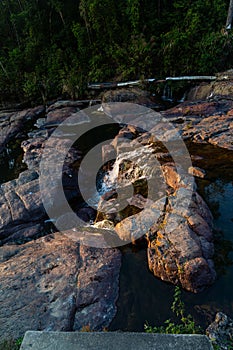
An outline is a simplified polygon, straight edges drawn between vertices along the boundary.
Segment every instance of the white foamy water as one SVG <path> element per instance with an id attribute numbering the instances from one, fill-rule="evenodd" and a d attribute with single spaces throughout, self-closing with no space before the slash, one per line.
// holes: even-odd
<path id="1" fill-rule="evenodd" d="M 101 198 L 105 193 L 115 190 L 117 194 L 117 204 L 122 206 L 126 199 L 129 205 L 135 198 L 133 184 L 136 180 L 149 180 L 161 176 L 162 172 L 161 171 L 160 164 L 153 153 L 152 147 L 148 146 L 140 146 L 140 147 L 132 149 L 131 151 L 123 152 L 118 155 L 113 166 L 112 170 L 105 173 L 100 174 L 99 179 L 97 179 L 97 187 L 95 193 L 93 190 L 93 195 L 88 200 L 88 204 L 98 210 L 98 205 Z M 162 192 L 157 194 L 156 199 L 157 199 L 165 194 Z M 148 193 L 150 193 L 151 189 L 149 184 Z"/>
<path id="2" fill-rule="evenodd" d="M 118 156 L 114 164 L 113 168 L 109 173 L 107 179 L 107 185 L 108 187 L 115 186 L 117 183 L 119 177 L 120 169 L 120 165 L 125 163 L 123 162 L 131 162 L 132 164 L 131 168 L 136 170 L 136 168 L 140 169 L 141 177 L 138 172 L 139 177 L 138 175 L 137 179 L 139 179 L 148 176 L 151 170 L 151 166 L 150 163 L 148 167 L 148 163 L 152 160 L 151 158 L 153 151 L 153 149 L 148 146 L 144 146 L 135 149 L 131 151 L 122 153 Z M 155 164 L 156 160 L 155 156 L 153 156 Z"/>

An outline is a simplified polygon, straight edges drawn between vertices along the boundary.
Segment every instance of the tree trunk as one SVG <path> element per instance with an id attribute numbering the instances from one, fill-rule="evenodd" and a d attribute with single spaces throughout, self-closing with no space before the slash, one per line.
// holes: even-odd
<path id="1" fill-rule="evenodd" d="M 226 30 L 231 30 L 233 15 L 233 0 L 230 0 L 228 11 L 227 19 L 226 24 Z"/>
<path id="2" fill-rule="evenodd" d="M 157 6 L 158 15 L 159 19 L 161 16 L 161 0 L 158 0 L 158 8 Z"/>
<path id="3" fill-rule="evenodd" d="M 1 61 L 0 62 L 0 66 L 2 69 L 6 77 L 9 79 L 9 76 Z"/>
<path id="4" fill-rule="evenodd" d="M 79 8 L 81 17 L 84 19 L 86 29 L 88 37 L 89 42 L 90 46 L 92 44 L 90 28 L 89 23 L 87 18 L 86 9 L 86 5 L 85 1 L 80 1 Z"/>
<path id="5" fill-rule="evenodd" d="M 63 16 L 62 11 L 59 11 L 59 14 L 62 21 L 64 28 L 65 26 L 65 21 Z"/>

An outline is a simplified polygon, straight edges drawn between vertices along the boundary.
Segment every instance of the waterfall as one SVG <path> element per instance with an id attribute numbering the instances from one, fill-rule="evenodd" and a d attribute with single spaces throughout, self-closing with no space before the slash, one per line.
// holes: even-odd
<path id="1" fill-rule="evenodd" d="M 135 146 L 131 151 L 123 152 L 119 155 L 117 157 L 112 169 L 104 176 L 103 180 L 103 184 L 108 191 L 130 184 L 136 180 L 143 179 L 148 179 L 152 178 L 154 174 L 155 165 L 159 165 L 153 152 L 153 148 L 148 145 L 144 146 L 139 145 L 139 147 Z"/>
<path id="2" fill-rule="evenodd" d="M 173 101 L 173 94 L 172 89 L 170 85 L 166 83 L 164 87 L 162 98 L 165 101 Z"/>

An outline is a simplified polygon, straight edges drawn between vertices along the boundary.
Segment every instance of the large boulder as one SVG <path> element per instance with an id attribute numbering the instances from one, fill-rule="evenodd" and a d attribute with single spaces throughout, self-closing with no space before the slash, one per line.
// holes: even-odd
<path id="1" fill-rule="evenodd" d="M 190 90 L 187 96 L 187 99 L 191 101 L 199 100 L 203 100 L 217 96 L 221 97 L 232 96 L 233 94 L 233 83 L 232 85 L 233 77 L 233 71 L 232 69 L 225 72 L 219 73 L 217 75 L 217 79 L 214 81 L 210 83 L 201 83 L 201 84 L 194 87 Z"/>
<path id="2" fill-rule="evenodd" d="M 109 325 L 116 312 L 116 302 L 118 295 L 118 283 L 121 260 L 121 254 L 117 249 L 97 248 L 89 248 L 80 244 L 60 233 L 56 233 L 22 245 L 5 245 L 0 248 L 0 281 L 1 289 L 0 298 L 1 302 L 0 329 L 0 339 L 21 337 L 28 330 L 67 331 L 79 330 L 83 327 L 88 327 L 93 330 L 101 330 Z"/>
<path id="3" fill-rule="evenodd" d="M 175 284 L 180 284 L 183 288 L 192 292 L 200 292 L 214 282 L 216 275 L 213 260 L 214 249 L 212 229 L 212 217 L 203 199 L 196 193 L 191 194 L 189 189 L 181 188 L 174 192 L 172 196 L 168 198 L 168 203 L 165 209 L 165 214 L 162 220 L 158 226 L 150 232 L 148 252 L 148 261 L 150 270 L 158 277 L 165 281 L 171 282 Z M 174 196 L 179 196 L 179 205 L 173 206 Z M 186 200 L 189 195 L 192 199 L 188 209 Z"/>
<path id="4" fill-rule="evenodd" d="M 195 190 L 195 183 L 187 168 L 183 168 L 182 161 L 187 155 L 177 141 L 178 134 L 172 128 L 166 135 L 164 131 L 165 123 L 161 120 L 152 130 L 171 143 L 168 149 L 177 150 L 178 157 L 175 165 L 170 155 L 165 152 L 169 151 L 159 143 L 150 132 L 137 131 L 129 125 L 122 130 L 112 143 L 115 149 L 117 156 L 114 166 L 106 178 L 106 185 L 116 189 L 105 194 L 99 204 L 97 221 L 102 220 L 110 226 L 111 221 L 114 225 L 115 231 L 121 240 L 126 243 L 145 237 L 148 242 L 148 262 L 150 270 L 158 277 L 168 282 L 181 285 L 184 289 L 194 292 L 200 292 L 214 282 L 216 275 L 213 260 L 214 248 L 212 226 L 212 216 L 209 209 L 204 201 Z M 131 125 L 134 125 L 133 116 Z"/>
<path id="5" fill-rule="evenodd" d="M 80 209 L 82 199 L 77 184 L 77 173 L 72 164 L 80 160 L 81 152 L 73 147 L 68 146 L 70 143 L 69 135 L 65 135 L 62 132 L 56 136 L 50 137 L 57 124 L 79 110 L 77 101 L 59 101 L 48 107 L 46 114 L 44 108 L 40 107 L 30 110 L 23 111 L 13 115 L 15 120 L 19 120 L 22 123 L 32 119 L 36 119 L 44 113 L 45 118 L 41 119 L 37 130 L 29 131 L 27 139 L 23 141 L 21 145 L 24 152 L 23 161 L 28 169 L 21 173 L 17 179 L 2 184 L 0 190 L 0 211 L 1 215 L 0 230 L 0 243 L 4 244 L 11 241 L 23 242 L 46 233 L 44 222 L 46 218 L 46 214 L 42 200 L 41 185 L 39 178 L 39 174 L 41 174 L 40 163 L 46 147 L 46 162 L 43 163 L 44 181 L 48 178 L 52 182 L 53 189 L 57 189 L 57 197 L 51 199 L 51 203 L 56 210 L 60 207 L 60 202 L 59 198 L 61 191 L 64 191 L 67 200 L 75 202 L 76 210 Z M 59 184 L 58 177 L 55 173 L 55 168 L 51 171 L 50 161 L 54 162 L 54 155 L 56 152 L 56 159 L 55 166 L 63 160 L 62 175 L 61 173 L 63 189 Z M 47 193 L 46 197 L 49 201 L 51 188 L 46 188 Z M 53 126 L 47 130 L 46 125 L 53 121 Z M 64 160 L 64 148 L 67 147 L 68 151 Z M 83 121 L 83 116 L 77 116 L 78 121 Z"/>
<path id="6" fill-rule="evenodd" d="M 26 170 L 20 174 L 16 180 L 12 180 L 1 185 L 0 192 L 0 213 L 1 217 L 0 226 L 0 245 L 10 241 L 15 241 L 20 242 L 39 235 L 46 234 L 46 231 L 44 227 L 44 222 L 47 216 L 42 199 L 41 188 L 39 180 L 39 171 L 35 165 L 34 170 Z M 80 200 L 81 196 L 77 186 L 77 178 L 70 167 L 68 160 L 63 167 L 63 189 L 61 189 L 55 178 L 53 186 L 57 194 L 57 199 L 51 198 L 51 206 L 52 204 L 57 213 L 63 214 L 59 198 L 60 192 L 64 190 L 67 200 Z M 34 152 L 33 160 L 34 164 L 38 165 L 37 159 Z M 47 200 L 50 200 L 50 193 L 48 192 L 46 196 Z M 41 156 L 41 150 L 39 147 L 38 151 Z M 52 148 L 50 152 L 54 152 Z M 49 171 L 47 176 L 50 176 Z M 36 226 L 39 230 L 35 229 Z"/>
<path id="7" fill-rule="evenodd" d="M 18 179 L 10 181 L 1 185 L 0 192 L 0 213 L 1 217 L 0 228 L 0 240 L 2 244 L 17 236 L 17 241 L 33 235 L 33 231 L 36 237 L 38 230 L 31 231 L 31 226 L 39 227 L 38 225 L 45 217 L 45 211 L 41 199 L 38 176 L 38 172 L 27 170 L 25 172 L 21 173 Z M 28 234 L 28 230 L 30 230 L 30 234 Z"/>
<path id="8" fill-rule="evenodd" d="M 154 101 L 152 96 L 147 92 L 139 88 L 135 87 L 131 88 L 119 88 L 115 90 L 110 90 L 105 92 L 102 97 L 102 101 L 103 103 L 116 102 L 128 102 L 143 105 L 149 108 L 158 108 L 158 104 Z"/>

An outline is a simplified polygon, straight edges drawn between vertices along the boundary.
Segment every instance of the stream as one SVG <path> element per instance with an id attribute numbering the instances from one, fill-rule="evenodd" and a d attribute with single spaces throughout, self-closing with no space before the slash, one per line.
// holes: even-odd
<path id="1" fill-rule="evenodd" d="M 214 320 L 216 312 L 221 311 L 233 318 L 233 295 L 232 291 L 233 285 L 233 208 L 232 204 L 233 192 L 233 157 L 232 152 L 209 145 L 197 145 L 189 144 L 188 147 L 190 154 L 198 157 L 197 165 L 206 170 L 206 175 L 205 179 L 196 179 L 198 190 L 209 206 L 214 218 L 215 242 L 215 265 L 218 276 L 214 284 L 203 292 L 196 294 L 182 291 L 182 300 L 184 301 L 186 312 L 192 315 L 196 323 L 204 329 Z M 173 300 L 174 286 L 157 279 L 149 270 L 147 266 L 146 246 L 138 248 L 129 245 L 121 249 L 123 255 L 120 282 L 120 296 L 118 302 L 118 311 L 116 316 L 111 325 L 110 330 L 139 331 L 143 331 L 145 322 L 153 326 L 158 326 L 163 324 L 165 320 L 175 318 L 170 308 Z"/>
<path id="2" fill-rule="evenodd" d="M 233 208 L 232 204 L 233 192 L 233 157 L 232 152 L 209 145 L 197 145 L 189 144 L 188 148 L 191 156 L 198 156 L 195 164 L 206 170 L 206 175 L 205 179 L 197 179 L 198 191 L 203 197 L 209 206 L 214 216 L 215 242 L 216 252 L 215 263 L 218 276 L 216 282 L 202 293 L 194 294 L 182 291 L 182 298 L 185 303 L 186 311 L 191 314 L 196 322 L 204 328 L 213 321 L 216 312 L 221 311 L 233 318 L 233 295 L 232 291 L 233 285 Z M 146 244 L 138 246 L 127 245 L 120 248 L 122 253 L 122 264 L 120 278 L 120 291 L 117 303 L 117 313 L 108 330 L 143 331 L 146 322 L 151 325 L 162 325 L 165 320 L 172 318 L 171 305 L 173 300 L 174 286 L 158 279 L 150 272 L 147 265 Z M 1 167 L 0 184 L 15 178 L 26 168 L 22 161 L 23 152 L 19 145 L 22 140 L 18 143 L 9 143 L 5 156 L 0 159 Z"/>
<path id="3" fill-rule="evenodd" d="M 23 156 L 23 151 L 20 145 L 22 141 L 23 140 L 15 140 L 17 141 L 12 141 L 8 143 L 3 153 L 0 158 L 0 166 L 1 170 L 0 175 L 0 184 L 14 179 L 17 178 L 20 173 L 21 172 L 27 168 L 25 164 L 23 162 L 22 164 Z"/>

